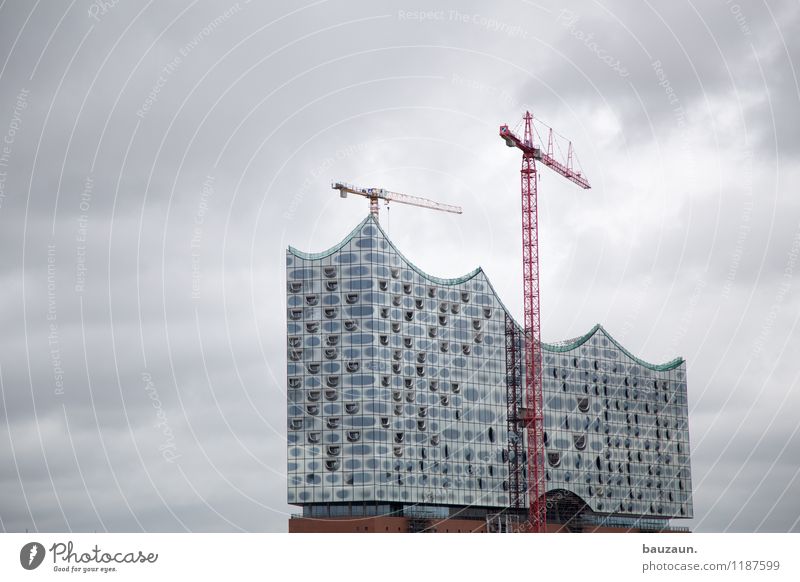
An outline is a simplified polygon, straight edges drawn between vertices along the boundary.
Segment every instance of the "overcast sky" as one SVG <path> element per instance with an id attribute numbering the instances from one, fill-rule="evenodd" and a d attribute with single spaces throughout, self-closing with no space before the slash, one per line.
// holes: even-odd
<path id="1" fill-rule="evenodd" d="M 539 185 L 543 340 L 556 341 L 581 335 L 599 322 L 633 353 L 656 364 L 683 355 L 688 366 L 695 519 L 686 524 L 698 531 L 800 531 L 800 332 L 800 86 L 800 11 L 797 2 L 499 2 L 266 2 L 34 2 L 11 0 L 0 4 L 0 529 L 8 531 L 285 531 L 292 508 L 285 503 L 285 252 L 287 245 L 316 252 L 335 244 L 368 213 L 365 199 L 340 199 L 328 183 L 333 179 L 388 188 L 464 207 L 460 216 L 395 205 L 381 219 L 401 251 L 429 273 L 452 278 L 481 265 L 514 315 L 521 317 L 519 155 L 498 139 L 498 125 L 516 126 L 526 108 L 571 139 L 592 190 L 581 190 L 545 168 Z"/>

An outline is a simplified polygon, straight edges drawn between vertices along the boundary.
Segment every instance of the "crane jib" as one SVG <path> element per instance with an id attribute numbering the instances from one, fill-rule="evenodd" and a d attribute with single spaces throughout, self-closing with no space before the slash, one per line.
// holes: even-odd
<path id="1" fill-rule="evenodd" d="M 390 202 L 396 202 L 414 206 L 452 213 L 461 214 L 463 210 L 458 206 L 444 204 L 423 198 L 394 192 L 381 188 L 368 188 L 358 187 L 354 185 L 340 182 L 333 182 L 331 185 L 332 189 L 339 190 L 341 198 L 345 198 L 347 193 L 351 193 L 363 196 L 370 200 L 370 212 L 378 217 L 378 200 L 384 200 L 387 204 Z"/>

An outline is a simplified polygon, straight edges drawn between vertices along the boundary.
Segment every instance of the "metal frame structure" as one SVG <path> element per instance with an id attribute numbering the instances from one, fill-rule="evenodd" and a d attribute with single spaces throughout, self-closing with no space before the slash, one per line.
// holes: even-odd
<path id="1" fill-rule="evenodd" d="M 348 193 L 364 196 L 369 199 L 370 207 L 370 213 L 378 219 L 379 209 L 379 200 L 384 200 L 387 204 L 391 201 L 419 207 L 433 209 L 451 213 L 462 214 L 462 207 L 440 203 L 420 197 L 412 196 L 375 187 L 366 188 L 340 182 L 335 182 L 331 184 L 332 189 L 339 190 L 341 198 L 346 198 Z"/>
<path id="2" fill-rule="evenodd" d="M 541 368 L 541 334 L 539 282 L 537 182 L 538 178 L 536 164 L 537 159 L 564 177 L 585 189 L 590 188 L 589 182 L 577 171 L 573 169 L 574 154 L 571 142 L 569 143 L 567 161 L 563 163 L 555 159 L 553 149 L 553 129 L 548 127 L 548 141 L 546 154 L 533 140 L 533 116 L 527 111 L 524 117 L 525 128 L 522 140 L 505 125 L 500 126 L 499 134 L 508 147 L 516 147 L 522 151 L 521 184 L 524 317 L 525 353 L 525 412 L 518 418 L 525 425 L 527 440 L 527 490 L 529 502 L 529 529 L 533 532 L 544 532 L 546 527 L 544 425 Z"/>
<path id="3" fill-rule="evenodd" d="M 508 312 L 505 317 L 505 340 L 507 399 L 508 460 L 509 472 L 509 485 L 510 507 L 517 510 L 523 508 L 523 483 L 521 467 L 522 459 L 523 438 L 520 429 L 520 409 L 521 405 L 520 392 L 520 382 L 522 374 L 518 352 L 518 344 L 521 339 L 516 324 Z"/>

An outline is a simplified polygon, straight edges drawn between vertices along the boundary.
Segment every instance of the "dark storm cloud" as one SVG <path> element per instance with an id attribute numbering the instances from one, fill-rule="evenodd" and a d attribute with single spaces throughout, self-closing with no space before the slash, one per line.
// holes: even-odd
<path id="1" fill-rule="evenodd" d="M 797 24 L 800 14 L 797 6 L 786 3 L 766 9 L 727 3 L 697 5 L 688 3 L 653 4 L 647 3 L 626 4 L 624 10 L 616 6 L 588 9 L 582 4 L 566 5 L 550 14 L 555 27 L 562 29 L 548 66 L 528 90 L 541 90 L 547 99 L 572 108 L 595 107 L 602 102 L 615 112 L 625 129 L 623 140 L 630 145 L 655 140 L 669 131 L 681 131 L 691 117 L 709 116 L 705 125 L 710 134 L 725 127 L 713 118 L 722 103 L 737 110 L 741 145 L 775 151 L 775 131 L 782 153 L 795 152 L 797 141 L 791 120 L 797 121 L 796 106 L 800 91 L 793 68 L 799 52 L 796 36 L 784 33 Z M 586 79 L 581 83 L 571 82 L 567 70 Z"/>
<path id="2" fill-rule="evenodd" d="M 317 252 L 337 243 L 367 212 L 365 200 L 340 200 L 328 187 L 332 179 L 383 186 L 464 206 L 458 217 L 394 205 L 381 219 L 400 250 L 427 272 L 453 278 L 482 265 L 508 307 L 520 314 L 518 157 L 496 137 L 499 123 L 515 124 L 526 105 L 572 138 L 594 189 L 578 192 L 543 169 L 541 205 L 542 302 L 545 341 L 578 336 L 599 321 L 631 351 L 655 363 L 683 354 L 688 361 L 696 516 L 690 525 L 704 531 L 797 531 L 798 450 L 795 418 L 797 382 L 791 355 L 797 352 L 799 207 L 791 185 L 797 179 L 797 6 L 786 1 L 757 9 L 726 3 L 695 5 L 510 3 L 499 6 L 445 2 L 433 7 L 383 1 L 359 8 L 335 2 L 262 6 L 254 3 L 117 4 L 103 8 L 84 0 L 69 8 L 6 1 L 0 11 L 0 140 L 8 138 L 0 202 L 1 352 L 0 522 L 5 530 L 147 531 L 284 531 L 291 508 L 285 503 L 284 256 L 286 245 Z"/>

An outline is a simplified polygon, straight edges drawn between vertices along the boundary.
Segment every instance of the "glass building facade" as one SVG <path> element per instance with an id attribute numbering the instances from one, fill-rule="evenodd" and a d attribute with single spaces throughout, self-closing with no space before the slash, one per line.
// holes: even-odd
<path id="1" fill-rule="evenodd" d="M 569 491 L 580 497 L 593 512 L 620 515 L 658 517 L 692 517 L 687 397 L 685 361 L 680 358 L 658 367 L 641 361 L 621 347 L 599 324 L 584 336 L 570 342 L 543 346 L 543 376 L 547 490 Z"/>
<path id="2" fill-rule="evenodd" d="M 310 255 L 290 247 L 287 252 L 287 433 L 288 503 L 303 506 L 305 515 L 364 515 L 388 513 L 396 508 L 434 514 L 456 510 L 500 511 L 509 508 L 514 457 L 510 452 L 507 418 L 506 328 L 507 312 L 481 268 L 457 279 L 441 279 L 425 274 L 399 252 L 370 215 L 339 244 L 325 252 Z M 692 515 L 686 392 L 685 362 L 679 359 L 661 366 L 648 365 L 621 348 L 599 325 L 586 335 L 570 342 L 543 346 L 547 482 L 548 493 L 580 497 L 591 513 L 637 517 L 688 517 Z M 525 458 L 518 459 L 524 489 Z"/>

